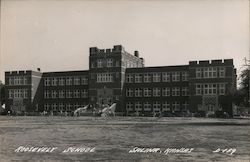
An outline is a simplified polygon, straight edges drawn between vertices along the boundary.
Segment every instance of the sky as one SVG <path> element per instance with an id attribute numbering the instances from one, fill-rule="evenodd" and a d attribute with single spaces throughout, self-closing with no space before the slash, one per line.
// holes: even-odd
<path id="1" fill-rule="evenodd" d="M 23 70 L 35 70 L 39 67 L 44 72 L 53 71 L 88 70 L 89 47 L 97 47 L 102 49 L 111 48 L 115 45 L 123 45 L 126 51 L 131 53 L 137 49 L 145 61 L 145 66 L 187 65 L 189 61 L 198 60 L 227 59 L 233 58 L 235 66 L 239 72 L 242 68 L 244 56 L 249 59 L 250 46 L 249 37 L 249 0 L 243 0 L 149 0 L 94 0 L 90 1 L 86 0 L 1 0 L 1 35 L 0 80 L 4 80 L 4 71 Z"/>

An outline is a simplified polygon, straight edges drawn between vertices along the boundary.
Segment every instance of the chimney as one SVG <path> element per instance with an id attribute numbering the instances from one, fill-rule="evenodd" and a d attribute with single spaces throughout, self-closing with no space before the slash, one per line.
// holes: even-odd
<path id="1" fill-rule="evenodd" d="M 139 57 L 139 52 L 138 51 L 134 51 L 134 56 Z"/>

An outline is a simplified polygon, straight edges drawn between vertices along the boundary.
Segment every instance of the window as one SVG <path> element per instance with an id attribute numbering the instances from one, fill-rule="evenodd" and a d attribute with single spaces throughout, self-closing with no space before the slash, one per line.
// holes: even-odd
<path id="1" fill-rule="evenodd" d="M 67 111 L 71 111 L 71 110 L 73 106 L 72 104 L 68 103 L 66 105 L 66 109 Z"/>
<path id="2" fill-rule="evenodd" d="M 50 98 L 50 93 L 47 89 L 45 92 L 44 90 L 44 98 L 46 99 Z"/>
<path id="3" fill-rule="evenodd" d="M 188 72 L 182 72 L 182 81 L 188 81 Z"/>
<path id="4" fill-rule="evenodd" d="M 177 82 L 180 81 L 180 72 L 173 72 L 172 76 L 172 80 L 173 82 Z"/>
<path id="5" fill-rule="evenodd" d="M 189 105 L 187 101 L 184 101 L 182 105 L 182 109 L 183 111 L 187 111 L 188 109 L 188 105 Z"/>
<path id="6" fill-rule="evenodd" d="M 219 86 L 219 94 L 221 95 L 225 95 L 225 84 L 224 83 L 220 83 Z"/>
<path id="7" fill-rule="evenodd" d="M 80 77 L 74 77 L 74 85 L 80 85 Z"/>
<path id="8" fill-rule="evenodd" d="M 141 83 L 142 81 L 142 74 L 135 74 L 135 83 Z"/>
<path id="9" fill-rule="evenodd" d="M 28 98 L 28 91 L 29 90 L 25 89 L 23 91 L 23 98 L 26 99 Z"/>
<path id="10" fill-rule="evenodd" d="M 161 77 L 160 73 L 153 73 L 153 82 L 160 82 L 161 81 Z"/>
<path id="11" fill-rule="evenodd" d="M 127 74 L 126 77 L 126 83 L 133 83 L 133 75 L 131 74 Z"/>
<path id="12" fill-rule="evenodd" d="M 127 104 L 126 102 L 126 110 L 129 111 L 133 111 L 133 103 L 132 102 L 128 102 Z"/>
<path id="13" fill-rule="evenodd" d="M 64 110 L 64 103 L 59 103 L 59 110 L 62 111 Z"/>
<path id="14" fill-rule="evenodd" d="M 159 97 L 161 95 L 161 91 L 160 88 L 153 88 L 153 96 L 155 97 Z"/>
<path id="15" fill-rule="evenodd" d="M 64 86 L 65 85 L 65 81 L 64 78 L 60 77 L 59 80 L 59 86 Z"/>
<path id="16" fill-rule="evenodd" d="M 180 96 L 180 88 L 178 87 L 173 87 L 172 90 L 172 96 Z"/>
<path id="17" fill-rule="evenodd" d="M 145 102 L 144 105 L 144 111 L 151 111 L 151 103 L 149 102 Z"/>
<path id="18" fill-rule="evenodd" d="M 53 77 L 52 80 L 51 86 L 52 85 L 53 86 L 57 86 L 57 78 Z"/>
<path id="19" fill-rule="evenodd" d="M 136 88 L 135 91 L 135 97 L 142 97 L 142 89 L 138 88 Z"/>
<path id="20" fill-rule="evenodd" d="M 204 78 L 216 78 L 217 76 L 217 69 L 214 67 L 210 67 L 208 68 L 204 68 Z"/>
<path id="21" fill-rule="evenodd" d="M 72 85 L 72 78 L 71 77 L 67 77 L 66 80 L 66 85 Z"/>
<path id="22" fill-rule="evenodd" d="M 57 98 L 57 91 L 56 90 L 52 90 L 52 91 L 51 95 L 52 93 L 51 97 L 53 98 Z"/>
<path id="23" fill-rule="evenodd" d="M 135 111 L 142 111 L 142 103 L 140 102 L 135 102 Z"/>
<path id="24" fill-rule="evenodd" d="M 144 88 L 144 97 L 150 97 L 151 95 L 151 89 L 147 88 Z"/>
<path id="25" fill-rule="evenodd" d="M 146 83 L 150 83 L 151 81 L 151 75 L 147 73 L 145 74 L 144 75 L 144 82 Z"/>
<path id="26" fill-rule="evenodd" d="M 59 98 L 65 98 L 65 91 L 64 90 L 60 90 L 59 93 Z"/>
<path id="27" fill-rule="evenodd" d="M 127 89 L 126 92 L 126 96 L 129 97 L 133 97 L 133 90 L 131 89 Z"/>
<path id="28" fill-rule="evenodd" d="M 44 81 L 44 85 L 46 86 L 50 86 L 50 78 L 45 78 Z"/>
<path id="29" fill-rule="evenodd" d="M 220 67 L 219 70 L 219 76 L 220 78 L 224 78 L 225 76 L 225 67 Z"/>
<path id="30" fill-rule="evenodd" d="M 166 73 L 162 73 L 162 81 L 165 82 L 170 82 L 171 81 L 170 78 L 170 73 L 164 72 Z"/>
<path id="31" fill-rule="evenodd" d="M 204 95 L 212 95 L 216 94 L 216 90 L 217 90 L 216 84 L 204 84 Z"/>
<path id="32" fill-rule="evenodd" d="M 170 96 L 170 87 L 165 87 L 163 88 L 162 89 L 162 96 Z"/>
<path id="33" fill-rule="evenodd" d="M 23 79 L 23 84 L 26 85 L 28 84 L 28 78 L 24 76 Z"/>
<path id="34" fill-rule="evenodd" d="M 153 111 L 160 111 L 161 105 L 159 101 L 154 101 L 153 104 Z"/>
<path id="35" fill-rule="evenodd" d="M 82 91 L 81 89 L 81 97 L 84 98 L 88 98 L 88 90 L 87 89 L 83 89 Z"/>
<path id="36" fill-rule="evenodd" d="M 113 67 L 113 60 L 114 59 L 111 58 L 107 59 L 107 67 Z"/>
<path id="37" fill-rule="evenodd" d="M 102 59 L 98 59 L 97 62 L 97 66 L 98 68 L 102 68 L 103 67 L 102 64 Z"/>
<path id="38" fill-rule="evenodd" d="M 196 68 L 196 78 L 202 78 L 202 69 L 200 68 Z"/>
<path id="39" fill-rule="evenodd" d="M 172 104 L 174 112 L 175 111 L 180 111 L 180 102 L 176 101 L 175 100 Z"/>
<path id="40" fill-rule="evenodd" d="M 55 111 L 57 111 L 57 105 L 58 104 L 54 103 L 50 106 L 52 106 L 52 110 Z"/>
<path id="41" fill-rule="evenodd" d="M 51 110 L 50 109 L 50 104 L 46 103 L 44 106 L 44 110 L 47 111 Z"/>
<path id="42" fill-rule="evenodd" d="M 81 84 L 84 85 L 88 85 L 88 77 L 86 76 L 82 76 L 81 79 Z"/>
<path id="43" fill-rule="evenodd" d="M 120 61 L 116 61 L 116 67 L 119 67 L 120 65 Z"/>
<path id="44" fill-rule="evenodd" d="M 182 87 L 182 96 L 188 96 L 188 87 Z"/>
<path id="45" fill-rule="evenodd" d="M 217 69 L 218 68 L 214 67 L 212 69 L 212 78 L 217 78 Z"/>
<path id="46" fill-rule="evenodd" d="M 196 95 L 202 95 L 202 88 L 201 84 L 196 84 Z"/>
<path id="47" fill-rule="evenodd" d="M 98 74 L 97 75 L 97 83 L 109 82 L 113 82 L 113 74 L 109 73 L 100 73 Z"/>
<path id="48" fill-rule="evenodd" d="M 80 98 L 80 90 L 74 90 L 74 98 Z"/>
<path id="49" fill-rule="evenodd" d="M 9 79 L 9 85 L 13 85 L 14 84 L 14 80 L 13 77 L 9 77 L 8 81 Z"/>
<path id="50" fill-rule="evenodd" d="M 170 102 L 166 101 L 162 102 L 162 111 L 170 111 Z"/>
<path id="51" fill-rule="evenodd" d="M 72 91 L 70 90 L 66 90 L 66 98 L 72 98 Z"/>
<path id="52" fill-rule="evenodd" d="M 7 98 L 12 99 L 14 98 L 14 90 L 12 89 L 10 89 L 8 90 L 9 94 L 8 92 L 9 96 L 9 97 Z"/>
<path id="53" fill-rule="evenodd" d="M 95 62 L 91 62 L 91 68 L 95 68 Z"/>

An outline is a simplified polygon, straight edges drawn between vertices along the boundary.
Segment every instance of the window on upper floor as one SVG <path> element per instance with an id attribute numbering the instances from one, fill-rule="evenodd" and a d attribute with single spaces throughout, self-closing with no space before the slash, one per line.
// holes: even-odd
<path id="1" fill-rule="evenodd" d="M 153 73 L 153 82 L 161 82 L 161 74 L 159 73 Z"/>
<path id="2" fill-rule="evenodd" d="M 180 96 L 180 88 L 178 87 L 173 87 L 172 90 L 172 96 Z"/>
<path id="3" fill-rule="evenodd" d="M 113 67 L 113 59 L 112 58 L 108 58 L 107 61 L 107 67 Z"/>
<path id="4" fill-rule="evenodd" d="M 182 87 L 182 96 L 188 96 L 189 94 L 188 87 Z"/>
<path id="5" fill-rule="evenodd" d="M 225 67 L 219 67 L 219 76 L 220 78 L 224 78 L 225 76 Z"/>
<path id="6" fill-rule="evenodd" d="M 133 89 L 130 89 L 130 88 L 126 90 L 126 97 L 133 97 Z"/>
<path id="7" fill-rule="evenodd" d="M 199 78 L 197 79 L 202 78 L 202 69 L 200 68 L 196 68 L 196 78 Z"/>
<path id="8" fill-rule="evenodd" d="M 126 83 L 133 83 L 133 74 L 126 74 Z"/>
<path id="9" fill-rule="evenodd" d="M 170 82 L 171 80 L 171 76 L 169 72 L 166 72 L 162 73 L 162 81 L 165 82 Z"/>
<path id="10" fill-rule="evenodd" d="M 188 75 L 189 77 L 188 73 L 189 72 L 182 72 L 182 81 L 188 81 Z"/>
<path id="11" fill-rule="evenodd" d="M 135 83 L 142 83 L 142 74 L 135 74 Z"/>
<path id="12" fill-rule="evenodd" d="M 74 85 L 80 85 L 80 77 L 76 76 L 74 78 Z"/>
<path id="13" fill-rule="evenodd" d="M 144 73 L 144 82 L 146 83 L 150 83 L 151 81 L 151 74 L 146 73 L 145 75 Z"/>
<path id="14" fill-rule="evenodd" d="M 151 95 L 151 89 L 149 88 L 144 88 L 144 97 L 150 97 Z"/>
<path id="15" fill-rule="evenodd" d="M 180 72 L 173 72 L 172 75 L 172 81 L 175 82 L 179 82 L 180 80 Z"/>
<path id="16" fill-rule="evenodd" d="M 103 67 L 103 63 L 102 59 L 98 59 L 97 62 L 97 66 L 98 68 L 102 68 Z"/>
<path id="17" fill-rule="evenodd" d="M 196 84 L 196 95 L 202 95 L 202 85 L 200 84 Z"/>
<path id="18" fill-rule="evenodd" d="M 154 97 L 158 97 L 161 96 L 161 89 L 159 88 L 155 88 L 157 87 L 153 88 L 153 95 Z"/>

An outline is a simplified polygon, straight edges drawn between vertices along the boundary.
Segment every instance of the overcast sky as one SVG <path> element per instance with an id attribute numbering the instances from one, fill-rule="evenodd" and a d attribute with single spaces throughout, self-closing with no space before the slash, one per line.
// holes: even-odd
<path id="1" fill-rule="evenodd" d="M 124 0 L 113 1 L 109 0 L 104 1 L 98 0 L 91 1 L 75 0 L 1 0 L 1 45 L 0 80 L 4 79 L 4 71 L 15 70 L 35 70 L 38 66 L 43 71 L 88 70 L 88 63 L 89 47 L 96 46 L 99 48 L 111 48 L 115 45 L 120 44 L 124 46 L 126 51 L 131 53 L 135 50 L 140 51 L 140 57 L 144 57 L 147 66 L 185 65 L 192 60 L 200 60 L 223 59 L 233 58 L 236 67 L 240 70 L 244 57 L 249 58 L 249 0 L 168 0 L 163 1 L 138 0 L 136 1 Z"/>

